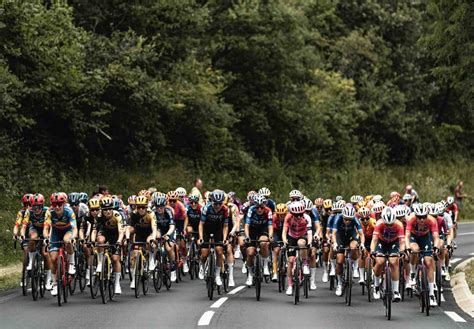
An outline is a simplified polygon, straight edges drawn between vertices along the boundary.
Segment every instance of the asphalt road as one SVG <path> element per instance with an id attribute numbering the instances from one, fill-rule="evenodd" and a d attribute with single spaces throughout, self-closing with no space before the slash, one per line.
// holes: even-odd
<path id="1" fill-rule="evenodd" d="M 30 296 L 21 296 L 20 288 L 0 295 L 0 328 L 62 328 L 66 326 L 70 328 L 123 328 L 127 327 L 184 328 L 200 327 L 221 328 L 291 328 L 307 326 L 326 328 L 378 328 L 388 325 L 392 328 L 474 328 L 474 322 L 458 308 L 453 299 L 448 285 L 445 286 L 444 295 L 445 301 L 441 307 L 432 309 L 429 318 L 419 312 L 418 301 L 416 297 L 397 304 L 392 304 L 392 320 L 388 323 L 384 315 L 384 309 L 381 301 L 368 302 L 366 296 L 362 296 L 359 286 L 354 285 L 352 307 L 345 306 L 344 298 L 335 296 L 334 292 L 329 290 L 328 284 L 320 282 L 322 274 L 318 269 L 318 290 L 310 292 L 310 299 L 302 298 L 300 304 L 295 306 L 292 298 L 278 292 L 277 284 L 263 284 L 261 302 L 256 302 L 254 289 L 243 287 L 244 276 L 241 272 L 241 260 L 236 264 L 236 288 L 234 293 L 215 297 L 214 301 L 208 301 L 204 283 L 198 280 L 192 281 L 187 276 L 182 283 L 172 285 L 171 291 L 163 291 L 156 294 L 151 286 L 149 295 L 136 299 L 128 287 L 128 281 L 122 280 L 123 294 L 105 306 L 99 299 L 92 300 L 87 292 L 77 294 L 71 297 L 67 304 L 59 308 L 55 299 L 48 293 L 44 299 L 34 302 Z M 454 254 L 455 265 L 474 253 L 474 223 L 461 224 L 457 240 L 458 248 Z M 459 318 L 467 322 L 456 322 L 445 312 Z"/>

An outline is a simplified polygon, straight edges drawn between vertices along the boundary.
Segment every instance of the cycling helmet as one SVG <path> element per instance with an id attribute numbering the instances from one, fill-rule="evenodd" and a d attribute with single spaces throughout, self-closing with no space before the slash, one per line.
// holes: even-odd
<path id="1" fill-rule="evenodd" d="M 329 209 L 332 208 L 332 200 L 330 199 L 326 199 L 325 201 L 324 199 L 323 206 L 325 209 Z"/>
<path id="2" fill-rule="evenodd" d="M 350 202 L 353 203 L 357 203 L 358 201 L 358 199 L 356 195 L 352 195 L 350 198 Z"/>
<path id="3" fill-rule="evenodd" d="M 357 202 L 363 202 L 364 201 L 364 197 L 362 195 L 358 195 L 356 196 L 357 198 Z"/>
<path id="4" fill-rule="evenodd" d="M 23 205 L 25 206 L 29 206 L 31 202 L 31 196 L 34 195 L 29 193 L 24 195 L 23 194 L 22 201 Z"/>
<path id="5" fill-rule="evenodd" d="M 174 191 L 177 193 L 178 197 L 182 199 L 183 198 L 187 195 L 187 191 L 183 187 L 179 187 Z"/>
<path id="6" fill-rule="evenodd" d="M 43 206 L 45 202 L 44 196 L 42 194 L 36 193 L 38 194 L 34 194 L 31 199 L 31 205 L 34 206 Z"/>
<path id="7" fill-rule="evenodd" d="M 311 211 L 313 208 L 313 202 L 309 199 L 304 199 L 305 209 L 307 211 Z"/>
<path id="8" fill-rule="evenodd" d="M 271 193 L 269 189 L 267 187 L 263 187 L 259 189 L 258 193 L 262 195 L 267 198 L 269 197 Z"/>
<path id="9" fill-rule="evenodd" d="M 382 212 L 385 207 L 385 204 L 382 202 L 377 202 L 373 205 L 372 210 L 372 212 L 376 214 L 378 214 Z"/>
<path id="10" fill-rule="evenodd" d="M 393 208 L 393 209 L 395 213 L 396 218 L 401 218 L 406 216 L 406 206 L 404 205 L 398 205 Z"/>
<path id="11" fill-rule="evenodd" d="M 428 211 L 428 213 L 433 216 L 437 216 L 438 212 L 437 213 L 436 205 L 434 203 L 430 203 L 427 205 Z"/>
<path id="12" fill-rule="evenodd" d="M 195 194 L 191 194 L 188 196 L 189 202 L 199 202 L 199 196 Z"/>
<path id="13" fill-rule="evenodd" d="M 305 206 L 303 202 L 299 201 L 294 201 L 289 204 L 288 209 L 289 212 L 294 215 L 299 214 L 303 214 L 305 211 Z"/>
<path id="14" fill-rule="evenodd" d="M 266 203 L 266 199 L 263 195 L 256 193 L 253 198 L 254 202 L 255 205 L 260 206 L 264 206 Z"/>
<path id="15" fill-rule="evenodd" d="M 51 204 L 54 203 L 59 203 L 63 204 L 67 202 L 67 196 L 62 192 L 56 192 L 51 195 L 50 200 Z"/>
<path id="16" fill-rule="evenodd" d="M 159 195 L 154 198 L 153 202 L 156 207 L 162 207 L 166 206 L 166 197 L 163 195 Z"/>
<path id="17" fill-rule="evenodd" d="M 73 192 L 68 195 L 68 196 L 69 203 L 72 205 L 78 205 L 80 201 L 79 197 L 79 193 L 77 192 Z"/>
<path id="18" fill-rule="evenodd" d="M 301 199 L 303 198 L 303 194 L 298 190 L 295 189 L 295 190 L 290 191 L 289 196 L 290 199 Z"/>
<path id="19" fill-rule="evenodd" d="M 129 205 L 135 205 L 137 196 L 136 195 L 132 195 L 130 196 L 129 196 L 127 201 Z"/>
<path id="20" fill-rule="evenodd" d="M 322 207 L 324 203 L 324 199 L 320 198 L 316 198 L 314 201 L 315 206 L 320 207 Z"/>
<path id="21" fill-rule="evenodd" d="M 400 193 L 396 192 L 398 191 L 394 191 L 390 193 L 389 196 L 391 199 L 394 198 L 398 197 L 399 199 L 400 197 Z"/>
<path id="22" fill-rule="evenodd" d="M 93 199 L 95 198 L 91 199 L 88 202 L 89 209 L 99 209 L 100 207 L 100 203 L 99 199 Z"/>
<path id="23" fill-rule="evenodd" d="M 334 202 L 332 206 L 332 210 L 336 212 L 340 212 L 344 206 L 340 201 L 335 201 L 337 202 Z"/>
<path id="24" fill-rule="evenodd" d="M 370 213 L 370 210 L 366 207 L 362 207 L 360 208 L 359 208 L 358 212 L 362 218 L 366 218 L 369 217 Z"/>
<path id="25" fill-rule="evenodd" d="M 347 202 L 346 201 L 342 199 L 343 200 L 339 200 L 339 201 L 343 208 L 345 206 Z"/>
<path id="26" fill-rule="evenodd" d="M 172 200 L 176 200 L 178 199 L 178 195 L 176 191 L 170 191 L 166 194 L 168 201 Z"/>
<path id="27" fill-rule="evenodd" d="M 347 205 L 343 208 L 342 212 L 342 216 L 345 218 L 354 218 L 355 216 L 355 208 L 352 206 Z"/>
<path id="28" fill-rule="evenodd" d="M 446 200 L 448 204 L 448 205 L 452 205 L 454 202 L 454 197 L 450 196 L 448 196 Z"/>
<path id="29" fill-rule="evenodd" d="M 413 210 L 416 216 L 419 217 L 427 216 L 428 215 L 428 211 L 427 207 L 423 204 L 419 203 L 417 203 L 413 205 Z"/>
<path id="30" fill-rule="evenodd" d="M 410 194 L 405 194 L 402 199 L 403 199 L 404 202 L 412 200 L 412 195 Z"/>
<path id="31" fill-rule="evenodd" d="M 287 213 L 288 211 L 288 206 L 284 203 L 278 203 L 276 207 L 276 211 L 277 215 L 282 215 Z"/>
<path id="32" fill-rule="evenodd" d="M 385 224 L 389 225 L 393 224 L 396 220 L 396 214 L 393 208 L 387 207 L 385 207 L 382 212 L 382 216 L 381 214 L 382 219 Z"/>
<path id="33" fill-rule="evenodd" d="M 87 193 L 85 192 L 80 192 L 79 195 L 79 201 L 83 203 L 87 203 L 87 202 L 89 199 L 89 197 Z"/>
<path id="34" fill-rule="evenodd" d="M 100 203 L 101 209 L 112 209 L 113 207 L 113 199 L 107 195 L 100 200 Z"/>
<path id="35" fill-rule="evenodd" d="M 343 200 L 343 197 L 341 195 L 337 195 L 339 196 L 336 196 L 335 201 L 339 201 Z"/>
<path id="36" fill-rule="evenodd" d="M 137 206 L 146 206 L 148 205 L 148 201 L 147 197 L 143 195 L 140 195 L 136 197 L 135 202 Z"/>
<path id="37" fill-rule="evenodd" d="M 143 189 L 138 192 L 138 196 L 145 196 L 148 191 Z"/>
<path id="38" fill-rule="evenodd" d="M 114 210 L 118 210 L 121 206 L 121 200 L 118 198 L 114 198 L 116 199 L 112 199 L 113 207 Z"/>
<path id="39" fill-rule="evenodd" d="M 224 191 L 217 189 L 215 189 L 211 194 L 210 198 L 211 196 L 212 203 L 223 203 L 224 201 L 225 196 Z"/>
<path id="40" fill-rule="evenodd" d="M 439 202 L 434 206 L 436 207 L 436 211 L 437 215 L 443 215 L 446 209 L 446 208 L 443 203 Z"/>
<path id="41" fill-rule="evenodd" d="M 383 200 L 383 199 L 382 195 L 375 195 L 373 198 L 374 202 L 379 202 Z"/>

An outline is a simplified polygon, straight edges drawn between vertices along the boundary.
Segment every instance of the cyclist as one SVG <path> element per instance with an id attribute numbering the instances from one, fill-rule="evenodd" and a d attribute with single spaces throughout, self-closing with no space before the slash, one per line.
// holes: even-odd
<path id="1" fill-rule="evenodd" d="M 327 222 L 327 234 L 332 245 L 333 231 L 333 226 L 335 221 L 340 217 L 342 217 L 342 213 L 341 213 L 344 207 L 343 202 L 339 201 L 335 201 L 337 202 L 332 203 L 332 210 Z M 330 278 L 336 276 L 336 249 L 335 251 L 332 247 L 329 253 L 329 257 L 331 265 L 331 269 L 329 274 Z"/>
<path id="2" fill-rule="evenodd" d="M 19 235 L 23 221 L 28 214 L 31 204 L 31 199 L 33 195 L 29 193 L 22 196 L 22 208 L 18 211 L 17 215 L 13 229 L 13 240 L 15 240 L 19 239 Z M 26 243 L 21 242 L 21 246 L 23 251 L 23 257 L 25 263 L 26 261 L 28 256 L 27 245 Z M 21 280 L 20 285 L 24 284 Z"/>
<path id="3" fill-rule="evenodd" d="M 313 236 L 312 235 L 312 220 L 305 212 L 305 204 L 300 201 L 294 201 L 289 204 L 288 209 L 289 213 L 285 217 L 282 235 L 282 239 L 285 245 L 288 246 L 288 258 L 287 275 L 288 287 L 286 291 L 286 295 L 291 296 L 293 293 L 293 270 L 296 254 L 296 250 L 290 247 L 296 246 L 303 248 L 311 245 Z M 306 249 L 301 249 L 300 254 L 303 264 L 303 275 L 309 275 L 310 273 L 307 257 L 308 253 Z"/>
<path id="4" fill-rule="evenodd" d="M 267 187 L 263 187 L 259 189 L 258 194 L 259 194 L 265 197 L 266 201 L 266 204 L 272 211 L 273 214 L 276 210 L 276 205 L 275 201 L 269 198 L 271 193 L 269 189 Z"/>
<path id="5" fill-rule="evenodd" d="M 23 221 L 21 236 L 24 237 L 27 229 L 29 239 L 33 240 L 38 239 L 43 239 L 44 222 L 46 218 L 46 214 L 49 213 L 48 207 L 44 205 L 45 200 L 43 194 L 35 194 L 30 198 L 31 202 L 31 211 L 27 212 Z M 45 248 L 43 247 L 41 252 L 44 258 L 45 270 L 47 276 L 45 285 L 47 290 L 52 290 L 52 277 L 51 270 L 52 266 L 50 257 Z M 32 268 L 35 249 L 35 241 L 31 241 L 28 243 L 29 259 L 27 270 L 31 270 Z"/>
<path id="6" fill-rule="evenodd" d="M 167 193 L 168 205 L 173 209 L 174 215 L 174 219 L 176 227 L 176 233 L 182 236 L 184 233 L 184 228 L 188 226 L 188 222 L 187 211 L 185 206 L 179 199 L 177 191 L 170 191 Z M 178 246 L 176 253 L 177 262 L 183 262 L 183 272 L 185 273 L 189 272 L 189 268 L 187 262 L 187 253 L 186 242 L 184 237 L 177 242 Z"/>
<path id="7" fill-rule="evenodd" d="M 80 201 L 81 197 L 80 193 L 76 192 L 73 192 L 68 195 L 68 200 L 69 204 L 73 210 L 76 217 L 77 227 L 80 228 L 82 227 L 82 223 L 85 217 L 89 210 L 86 204 L 85 204 Z M 80 235 L 81 233 L 79 229 L 79 231 L 79 237 L 82 241 L 85 237 Z"/>
<path id="8" fill-rule="evenodd" d="M 430 215 L 431 215 L 437 219 L 437 223 L 439 238 L 438 245 L 436 246 L 440 252 L 439 258 L 442 265 L 441 267 L 442 277 L 446 277 L 447 273 L 445 264 L 448 262 L 450 261 L 445 259 L 449 258 L 448 250 L 451 248 L 452 238 L 452 224 L 446 221 L 444 216 L 445 208 L 441 202 L 436 204 L 432 204 L 430 211 Z"/>
<path id="9" fill-rule="evenodd" d="M 215 242 L 223 242 L 225 237 L 228 235 L 228 225 L 230 218 L 229 208 L 223 204 L 225 196 L 223 191 L 216 189 L 210 194 L 211 202 L 205 205 L 202 210 L 201 220 L 199 226 L 199 245 L 201 245 L 201 261 L 199 273 L 199 278 L 204 280 L 204 267 L 203 265 L 206 261 L 209 251 L 209 247 L 202 244 L 210 242 L 210 235 L 213 234 L 213 238 Z M 215 281 L 218 286 L 222 286 L 222 281 L 220 276 L 221 268 L 221 264 L 223 264 L 223 247 L 217 245 L 215 249 L 217 256 L 217 264 L 215 272 Z"/>
<path id="10" fill-rule="evenodd" d="M 358 211 L 359 218 L 365 238 L 365 248 L 364 252 L 362 252 L 358 262 L 359 264 L 358 268 L 359 272 L 359 283 L 361 284 L 365 283 L 365 273 L 366 265 L 367 261 L 367 251 L 369 251 L 376 223 L 375 219 L 370 217 L 370 210 L 366 207 L 361 207 Z M 371 273 L 367 274 L 371 276 Z"/>
<path id="11" fill-rule="evenodd" d="M 202 210 L 203 206 L 199 203 L 199 196 L 195 194 L 190 194 L 188 197 L 189 203 L 187 206 L 187 208 L 188 226 L 187 226 L 186 230 L 188 234 L 189 235 L 193 233 L 198 233 L 199 224 L 201 217 Z"/>
<path id="12" fill-rule="evenodd" d="M 270 208 L 266 206 L 266 200 L 264 196 L 255 193 L 254 200 L 254 205 L 250 207 L 246 214 L 244 227 L 246 244 L 248 245 L 246 252 L 247 257 L 246 262 L 248 271 L 248 275 L 246 283 L 247 287 L 253 285 L 253 260 L 256 250 L 255 248 L 258 243 L 250 243 L 251 240 L 269 241 L 273 239 L 272 212 Z M 270 275 L 269 268 L 269 243 L 263 241 L 260 245 L 261 249 L 260 250 L 263 262 L 263 275 Z"/>
<path id="13" fill-rule="evenodd" d="M 136 211 L 136 201 L 137 195 L 132 195 L 128 197 L 127 201 L 128 205 L 126 208 L 127 217 L 129 218 L 130 217 L 132 213 Z"/>
<path id="14" fill-rule="evenodd" d="M 91 242 L 92 232 L 96 225 L 100 211 L 100 200 L 97 198 L 91 198 L 88 202 L 89 213 L 85 216 L 84 220 L 80 229 L 81 234 L 83 235 L 86 242 Z M 91 257 L 92 253 L 92 248 L 85 243 L 83 246 L 85 256 L 88 261 L 88 269 L 86 273 L 86 282 L 87 286 L 90 286 L 90 267 L 93 266 L 93 258 Z"/>
<path id="15" fill-rule="evenodd" d="M 321 232 L 320 219 L 319 212 L 314 208 L 313 203 L 310 199 L 304 199 L 305 213 L 311 218 L 312 224 L 312 232 L 315 232 L 314 236 L 312 241 L 319 244 L 319 241 L 321 236 Z M 316 265 L 318 250 L 318 245 L 309 244 L 311 248 L 310 263 L 310 274 L 311 272 L 310 281 L 310 290 L 317 290 L 316 281 Z"/>
<path id="16" fill-rule="evenodd" d="M 282 203 L 278 203 L 276 207 L 276 211 L 273 215 L 272 221 L 273 231 L 273 237 L 275 242 L 279 241 L 283 241 L 282 238 L 282 232 L 283 228 L 284 220 L 288 212 L 288 208 L 286 204 Z M 275 244 L 273 248 L 273 268 L 272 281 L 276 282 L 278 279 L 278 260 L 281 249 L 279 245 Z"/>
<path id="17" fill-rule="evenodd" d="M 182 187 L 177 187 L 175 191 L 177 195 L 179 200 L 183 205 L 187 206 L 189 203 L 189 201 L 187 197 L 187 190 Z"/>
<path id="18" fill-rule="evenodd" d="M 76 274 L 75 267 L 74 253 L 72 241 L 78 235 L 75 215 L 72 209 L 65 206 L 67 199 L 67 194 L 58 192 L 52 194 L 50 198 L 51 206 L 50 211 L 46 213 L 44 222 L 43 237 L 46 239 L 50 239 L 50 248 L 49 250 L 52 264 L 53 280 L 53 286 L 51 292 L 53 296 L 57 296 L 57 279 L 56 274 L 57 268 L 56 263 L 58 255 L 59 246 L 58 242 L 62 241 L 66 244 L 65 248 L 68 255 L 69 265 L 68 273 L 72 275 Z"/>
<path id="19" fill-rule="evenodd" d="M 322 282 L 328 282 L 328 265 L 329 259 L 333 259 L 333 252 L 329 249 L 331 239 L 330 238 L 330 227 L 328 226 L 329 218 L 332 214 L 332 199 L 327 199 L 323 201 L 323 209 L 322 213 L 320 217 L 322 242 L 322 247 L 323 273 Z M 331 269 L 332 275 L 335 276 L 335 264 Z"/>
<path id="20" fill-rule="evenodd" d="M 112 262 L 115 280 L 115 284 L 114 288 L 115 294 L 121 294 L 120 277 L 121 279 L 120 244 L 121 246 L 124 236 L 125 230 L 123 224 L 123 219 L 120 213 L 113 209 L 113 198 L 106 196 L 100 200 L 100 213 L 96 220 L 96 224 L 91 235 L 91 241 L 100 244 L 104 244 L 108 243 L 111 247 L 110 248 Z M 104 247 L 98 247 L 98 261 L 96 271 L 101 273 L 104 256 Z"/>
<path id="21" fill-rule="evenodd" d="M 164 245 L 171 263 L 171 273 L 170 278 L 172 282 L 176 282 L 177 277 L 176 268 L 175 240 L 176 238 L 175 228 L 174 213 L 172 208 L 166 205 L 166 197 L 162 194 L 158 194 L 153 201 L 155 207 L 154 211 L 157 223 L 157 238 L 163 237 L 166 241 L 165 245 Z M 153 253 L 152 254 L 153 261 L 149 263 L 153 263 L 153 267 L 149 266 L 152 271 L 155 267 Z"/>
<path id="22" fill-rule="evenodd" d="M 360 241 L 361 248 L 365 249 L 365 237 L 360 222 L 355 219 L 355 208 L 349 205 L 345 205 L 342 211 L 342 216 L 338 216 L 334 221 L 332 228 L 332 238 L 333 248 L 337 255 L 336 260 L 337 264 L 336 268 L 336 272 L 338 279 L 338 284 L 336 290 L 336 296 L 342 296 L 342 272 L 344 260 L 345 248 L 350 248 L 351 256 L 352 260 L 355 261 L 359 258 L 359 253 L 357 249 Z"/>
<path id="23" fill-rule="evenodd" d="M 370 243 L 371 256 L 375 258 L 374 273 L 374 286 L 375 288 L 373 294 L 374 299 L 380 299 L 380 291 L 381 275 L 384 267 L 385 259 L 384 254 L 390 254 L 390 256 L 398 256 L 396 257 L 390 257 L 389 260 L 392 277 L 391 283 L 393 294 L 393 301 L 398 303 L 401 299 L 399 291 L 399 253 L 405 251 L 404 231 L 403 224 L 398 220 L 396 218 L 395 209 L 388 207 L 383 209 L 381 216 L 382 219 L 377 221 L 373 234 L 371 245 Z"/>
<path id="24" fill-rule="evenodd" d="M 303 194 L 298 190 L 295 189 L 289 192 L 289 197 L 290 201 L 287 202 L 287 205 L 294 201 L 301 201 L 303 198 Z"/>
<path id="25" fill-rule="evenodd" d="M 428 208 L 423 204 L 417 202 L 414 206 L 414 214 L 408 218 L 405 236 L 406 243 L 409 251 L 412 250 L 416 252 L 420 252 L 424 258 L 425 265 L 428 269 L 428 276 L 430 300 L 430 306 L 435 306 L 437 305 L 434 293 L 434 275 L 435 265 L 433 261 L 433 254 L 432 245 L 436 246 L 439 245 L 439 239 L 436 219 L 428 215 Z M 410 285 L 415 286 L 415 273 L 418 260 L 418 254 L 410 254 Z M 433 248 L 436 252 L 437 247 Z"/>
<path id="26" fill-rule="evenodd" d="M 229 208 L 230 219 L 228 224 L 229 226 L 228 228 L 229 232 L 228 236 L 232 243 L 228 243 L 226 249 L 226 261 L 228 266 L 229 272 L 229 287 L 234 287 L 235 285 L 233 273 L 235 260 L 234 255 L 234 245 L 239 246 L 239 242 L 237 236 L 238 230 L 240 230 L 240 223 L 241 221 L 239 208 L 233 203 L 229 201 L 228 195 L 225 195 L 224 204 Z"/>
<path id="27" fill-rule="evenodd" d="M 156 219 L 155 213 L 148 207 L 148 198 L 144 195 L 139 195 L 136 199 L 136 212 L 131 214 L 130 219 L 130 224 L 127 228 L 126 233 L 126 239 L 129 240 L 131 235 L 134 234 L 134 242 L 140 242 L 142 243 L 147 242 L 146 249 L 150 251 L 150 242 L 156 239 L 157 232 Z M 132 280 L 130 286 L 131 289 L 135 289 L 135 261 L 138 251 L 134 249 L 131 259 L 131 268 Z M 150 266 L 155 264 L 153 262 Z"/>
<path id="28" fill-rule="evenodd" d="M 314 201 L 314 205 L 316 209 L 319 214 L 320 218 L 323 213 L 323 209 L 324 199 L 322 198 L 316 198 Z"/>
<path id="29" fill-rule="evenodd" d="M 448 196 L 446 200 L 447 202 L 447 206 L 446 210 L 451 216 L 453 224 L 453 239 L 456 238 L 457 234 L 457 226 L 459 210 L 458 206 L 455 202 L 454 197 L 450 196 Z"/>

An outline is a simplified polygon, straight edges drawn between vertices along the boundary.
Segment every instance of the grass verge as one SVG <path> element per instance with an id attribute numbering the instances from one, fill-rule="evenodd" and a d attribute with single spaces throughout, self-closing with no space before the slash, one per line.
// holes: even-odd
<path id="1" fill-rule="evenodd" d="M 465 268 L 465 275 L 467 283 L 472 293 L 474 294 L 474 261 L 471 261 Z"/>
<path id="2" fill-rule="evenodd" d="M 1 276 L 0 277 L 0 291 L 4 291 L 13 288 L 18 287 L 18 289 L 20 289 L 19 282 L 20 284 L 21 276 L 21 272 L 17 272 L 19 273 L 11 273 L 7 275 Z"/>

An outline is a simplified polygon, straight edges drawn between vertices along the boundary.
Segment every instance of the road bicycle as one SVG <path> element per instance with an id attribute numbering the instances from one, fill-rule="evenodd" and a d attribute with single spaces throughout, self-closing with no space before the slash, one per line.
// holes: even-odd
<path id="1" fill-rule="evenodd" d="M 418 262 L 416 268 L 416 272 L 415 277 L 416 281 L 415 288 L 418 293 L 419 302 L 420 308 L 420 313 L 426 313 L 426 316 L 429 316 L 430 310 L 429 283 L 428 285 L 428 269 L 425 263 L 423 256 L 424 252 L 417 251 L 419 252 L 410 251 L 410 254 L 418 255 Z"/>
<path id="2" fill-rule="evenodd" d="M 267 284 L 270 280 L 270 275 L 264 275 L 264 265 L 262 257 L 260 252 L 261 248 L 261 243 L 269 243 L 269 240 L 250 240 L 248 244 L 256 244 L 256 250 L 254 258 L 253 275 L 253 284 L 255 285 L 256 297 L 257 301 L 259 301 L 261 296 L 261 285 L 264 279 Z M 271 264 L 270 260 L 268 263 Z"/>
<path id="3" fill-rule="evenodd" d="M 210 234 L 209 242 L 204 243 L 201 247 L 204 246 L 209 246 L 209 253 L 204 267 L 205 273 L 204 277 L 206 284 L 208 298 L 213 301 L 214 290 L 216 285 L 215 282 L 215 277 L 216 257 L 216 253 L 215 248 L 218 246 L 224 247 L 224 243 L 216 243 L 214 240 L 214 235 Z"/>
<path id="4" fill-rule="evenodd" d="M 199 251 L 196 240 L 198 236 L 198 232 L 194 232 L 192 233 L 191 234 L 191 239 L 188 246 L 188 255 L 187 259 L 189 270 L 189 272 L 191 280 L 193 280 L 198 277 L 200 260 L 199 255 Z"/>
<path id="5" fill-rule="evenodd" d="M 22 241 L 26 243 L 34 240 L 35 244 L 35 250 L 32 263 L 32 267 L 30 271 L 28 271 L 27 275 L 30 279 L 32 295 L 33 300 L 36 301 L 38 298 L 38 296 L 44 297 L 45 292 L 46 288 L 46 273 L 44 269 L 44 262 L 42 250 L 44 245 L 43 244 L 44 239 L 26 239 Z"/>
<path id="6" fill-rule="evenodd" d="M 391 307 L 393 295 L 392 286 L 392 275 L 391 270 L 390 263 L 389 259 L 395 257 L 400 258 L 399 254 L 390 254 L 388 253 L 384 254 L 378 253 L 375 257 L 384 257 L 385 259 L 383 273 L 380 286 L 380 293 L 383 304 L 385 308 L 385 315 L 387 320 L 391 320 L 391 314 L 392 310 Z"/>
<path id="7" fill-rule="evenodd" d="M 353 267 L 354 261 L 351 256 L 354 251 L 359 249 L 357 248 L 352 248 L 343 248 L 344 252 L 344 256 L 345 258 L 343 266 L 343 289 L 345 297 L 345 301 L 347 306 L 351 305 L 352 292 L 353 280 Z"/>
<path id="8" fill-rule="evenodd" d="M 159 292 L 164 284 L 167 290 L 169 290 L 171 286 L 171 267 L 172 265 L 168 257 L 168 254 L 164 246 L 165 243 L 170 243 L 162 237 L 156 239 L 155 258 L 155 268 L 152 272 L 152 279 L 154 287 L 156 292 Z"/>
<path id="9" fill-rule="evenodd" d="M 54 242 L 54 244 L 60 245 L 59 246 L 58 254 L 56 264 L 56 271 L 57 293 L 57 298 L 58 306 L 68 302 L 68 295 L 71 289 L 70 287 L 73 280 L 74 280 L 74 276 L 68 273 L 69 263 L 67 255 L 65 251 L 65 247 L 66 243 L 64 241 Z"/>
<path id="10" fill-rule="evenodd" d="M 132 242 L 133 250 L 138 251 L 135 258 L 135 264 L 134 268 L 135 270 L 134 274 L 135 276 L 135 285 L 134 294 L 136 298 L 140 298 L 140 285 L 142 289 L 143 295 L 147 295 L 148 290 L 149 286 L 150 277 L 149 268 L 149 254 L 146 248 L 148 242 Z"/>
<path id="11" fill-rule="evenodd" d="M 118 246 L 112 246 L 107 243 L 103 244 L 96 244 L 95 247 L 104 249 L 102 264 L 100 272 L 96 273 L 97 278 L 101 297 L 103 304 L 107 304 L 109 300 L 113 300 L 115 293 L 115 278 L 113 274 L 113 268 L 110 251 L 113 249 L 118 248 Z"/>
<path id="12" fill-rule="evenodd" d="M 300 251 L 310 249 L 307 247 L 291 246 L 287 246 L 287 252 L 296 251 L 295 259 L 293 267 L 293 284 L 294 304 L 297 305 L 300 300 L 300 287 L 303 286 L 303 293 L 306 299 L 309 297 L 309 285 L 310 275 L 303 275 L 303 261 L 300 256 Z"/>
<path id="13" fill-rule="evenodd" d="M 277 267 L 278 275 L 278 280 L 279 292 L 284 292 L 286 287 L 287 273 L 287 261 L 286 246 L 285 246 L 283 241 L 277 241 L 276 244 L 281 247 L 280 248 L 280 252 L 278 256 L 278 269 Z"/>

